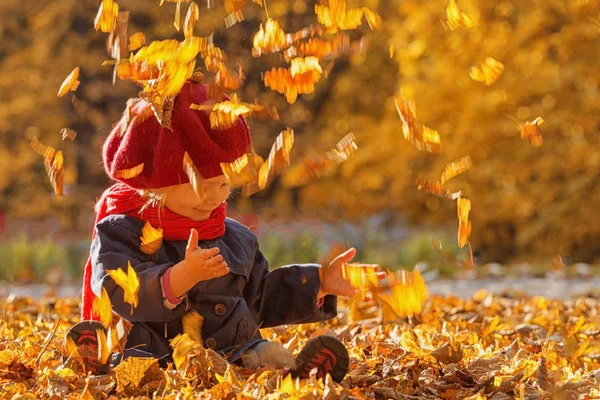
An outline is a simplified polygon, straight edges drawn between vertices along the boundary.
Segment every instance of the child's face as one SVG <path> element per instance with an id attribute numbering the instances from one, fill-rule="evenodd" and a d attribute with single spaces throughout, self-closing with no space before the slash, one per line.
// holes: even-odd
<path id="1" fill-rule="evenodd" d="M 190 183 L 182 184 L 173 186 L 166 192 L 165 207 L 176 213 L 196 221 L 200 221 L 208 219 L 212 211 L 228 198 L 230 190 L 224 175 L 204 180 L 200 181 L 202 195 L 197 195 Z"/>

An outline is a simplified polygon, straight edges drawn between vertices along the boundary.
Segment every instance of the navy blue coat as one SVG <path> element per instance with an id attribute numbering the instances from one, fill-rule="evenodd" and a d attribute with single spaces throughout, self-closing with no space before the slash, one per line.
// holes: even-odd
<path id="1" fill-rule="evenodd" d="M 157 254 L 150 256 L 140 251 L 140 237 L 144 221 L 124 215 L 110 215 L 96 224 L 96 237 L 91 246 L 91 257 L 93 269 L 92 288 L 98 296 L 104 286 L 110 297 L 114 312 L 134 324 L 126 345 L 146 352 L 170 362 L 172 351 L 168 342 L 182 331 L 182 317 L 191 307 L 204 317 L 201 333 L 205 345 L 216 350 L 232 361 L 236 361 L 246 349 L 263 340 L 258 329 L 273 326 L 323 321 L 335 317 L 337 313 L 337 297 L 327 295 L 321 308 L 317 308 L 317 295 L 320 285 L 318 271 L 319 266 L 315 264 L 291 265 L 269 271 L 269 264 L 259 249 L 257 238 L 250 230 L 235 220 L 226 219 L 226 233 L 217 239 L 198 242 L 201 248 L 218 247 L 231 272 L 222 277 L 197 283 L 187 294 L 188 301 L 184 301 L 171 310 L 164 305 L 161 278 L 167 269 L 184 259 L 187 241 L 164 241 Z M 140 283 L 138 307 L 131 312 L 131 306 L 124 302 L 124 292 L 106 273 L 107 269 L 127 268 L 128 260 L 136 271 Z"/>

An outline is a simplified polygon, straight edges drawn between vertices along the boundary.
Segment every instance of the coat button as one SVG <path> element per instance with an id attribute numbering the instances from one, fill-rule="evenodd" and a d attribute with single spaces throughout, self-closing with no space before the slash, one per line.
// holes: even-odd
<path id="1" fill-rule="evenodd" d="M 226 312 L 226 308 L 224 304 L 219 303 L 214 306 L 214 311 L 217 316 L 223 316 Z"/>
<path id="2" fill-rule="evenodd" d="M 214 349 L 216 346 L 216 340 L 213 338 L 208 338 L 205 343 L 207 348 Z"/>

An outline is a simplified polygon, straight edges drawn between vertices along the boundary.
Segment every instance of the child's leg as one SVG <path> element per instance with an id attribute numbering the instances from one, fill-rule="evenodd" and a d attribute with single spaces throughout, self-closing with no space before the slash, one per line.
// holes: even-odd
<path id="1" fill-rule="evenodd" d="M 317 378 L 324 378 L 329 373 L 332 379 L 337 382 L 341 382 L 344 378 L 349 368 L 349 356 L 347 350 L 341 341 L 332 336 L 327 335 L 323 335 L 314 338 L 307 343 L 296 359 L 297 365 L 297 372 L 300 377 L 308 377 L 313 370 L 315 370 Z"/>
<path id="2" fill-rule="evenodd" d="M 256 369 L 264 365 L 287 368 L 296 368 L 296 362 L 291 352 L 283 347 L 281 344 L 268 341 L 265 340 L 258 343 L 244 352 L 241 357 L 242 365 L 246 368 L 251 368 Z"/>
<path id="3" fill-rule="evenodd" d="M 109 370 L 108 360 L 105 364 L 100 362 L 98 353 L 99 347 L 97 336 L 97 330 L 101 330 L 106 334 L 106 330 L 100 322 L 94 321 L 82 321 L 72 326 L 65 337 L 63 349 L 63 362 L 77 363 L 77 360 L 72 359 L 78 355 L 81 359 L 85 372 L 94 375 L 98 375 L 107 374 Z M 77 351 L 74 351 L 73 344 Z"/>

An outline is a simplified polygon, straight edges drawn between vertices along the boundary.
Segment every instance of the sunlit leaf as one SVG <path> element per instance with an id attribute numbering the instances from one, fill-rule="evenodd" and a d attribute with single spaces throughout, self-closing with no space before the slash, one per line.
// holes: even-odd
<path id="1" fill-rule="evenodd" d="M 65 79 L 61 85 L 58 92 L 58 97 L 62 97 L 71 91 L 76 91 L 80 84 L 79 80 L 79 76 L 80 70 L 77 66 Z"/>
<path id="2" fill-rule="evenodd" d="M 541 126 L 545 121 L 540 117 L 538 117 L 530 122 L 526 122 L 520 127 L 520 131 L 521 139 L 528 139 L 531 145 L 537 147 L 541 146 L 543 142 Z"/>
<path id="3" fill-rule="evenodd" d="M 141 174 L 144 168 L 144 163 L 141 163 L 131 168 L 119 170 L 118 169 L 115 173 L 115 177 L 123 179 L 131 179 Z"/>
<path id="4" fill-rule="evenodd" d="M 63 196 L 64 165 L 64 160 L 62 151 L 58 150 L 51 146 L 46 146 L 41 144 L 36 136 L 34 136 L 31 142 L 31 146 L 36 153 L 43 156 L 44 160 L 43 162 L 45 170 L 55 192 L 56 196 Z"/>
<path id="5" fill-rule="evenodd" d="M 105 33 L 111 32 L 115 27 L 116 21 L 119 11 L 119 6 L 115 1 L 111 0 L 102 0 L 100 7 L 94 21 L 95 30 L 99 30 Z"/>
<path id="6" fill-rule="evenodd" d="M 189 310 L 183 317 L 182 321 L 182 325 L 183 333 L 188 335 L 190 339 L 195 341 L 202 345 L 202 341 L 201 332 L 202 326 L 204 319 L 199 313 L 194 310 Z"/>
<path id="7" fill-rule="evenodd" d="M 183 159 L 183 169 L 188 177 L 189 181 L 198 197 L 201 198 L 204 196 L 204 187 L 200 184 L 203 179 L 202 175 L 199 172 L 193 161 L 189 155 L 186 150 Z"/>
<path id="8" fill-rule="evenodd" d="M 120 268 L 115 270 L 107 270 L 108 274 L 114 281 L 124 292 L 124 302 L 131 305 L 131 313 L 133 313 L 133 309 L 138 306 L 138 294 L 140 287 L 139 280 L 135 271 L 128 261 L 127 272 Z"/>
<path id="9" fill-rule="evenodd" d="M 102 324 L 107 328 L 111 325 L 113 319 L 113 315 L 112 304 L 109 296 L 105 288 L 103 286 L 100 298 L 95 296 L 93 303 L 93 313 L 99 317 Z"/>
<path id="10" fill-rule="evenodd" d="M 351 132 L 339 141 L 336 148 L 315 156 L 311 156 L 307 157 L 298 164 L 293 166 L 286 171 L 283 176 L 282 182 L 284 186 L 289 187 L 301 186 L 333 169 L 339 164 L 349 159 L 358 148 L 355 142 L 355 137 Z"/>
<path id="11" fill-rule="evenodd" d="M 141 32 L 136 32 L 129 37 L 129 43 L 128 48 L 130 51 L 134 51 L 140 48 L 144 45 L 146 40 L 145 35 Z"/>
<path id="12" fill-rule="evenodd" d="M 350 9 L 346 9 L 346 0 L 329 0 L 327 5 L 315 5 L 315 12 L 318 18 L 319 23 L 330 29 L 334 32 L 338 30 L 351 30 L 357 28 L 362 22 L 363 10 L 358 8 Z"/>
<path id="13" fill-rule="evenodd" d="M 500 62 L 496 60 L 491 57 L 487 57 L 484 62 L 480 68 L 472 67 L 470 74 L 471 78 L 476 81 L 483 82 L 484 84 L 489 86 L 498 80 L 502 74 L 504 69 L 504 65 Z"/>
<path id="14" fill-rule="evenodd" d="M 438 132 L 423 125 L 417 120 L 415 108 L 413 103 L 405 98 L 401 98 L 399 99 L 395 99 L 395 104 L 402 123 L 402 131 L 404 138 L 414 145 L 420 150 L 436 153 L 440 153 L 440 137 Z"/>
<path id="15" fill-rule="evenodd" d="M 267 159 L 261 166 L 258 173 L 258 185 L 260 189 L 264 189 L 270 180 L 283 169 L 284 165 L 289 165 L 290 161 L 290 153 L 294 143 L 294 133 L 292 129 L 288 128 L 279 134 L 274 143 Z"/>
<path id="16" fill-rule="evenodd" d="M 457 199 L 457 206 L 459 223 L 458 236 L 458 243 L 460 248 L 463 248 L 468 242 L 469 237 L 471 233 L 471 223 L 469 220 L 469 215 L 471 208 L 471 202 L 469 199 L 463 198 L 459 196 Z"/>
<path id="17" fill-rule="evenodd" d="M 459 7 L 456 0 L 450 0 L 446 10 L 447 18 L 447 25 L 449 29 L 453 31 L 459 27 L 469 28 L 473 26 L 473 22 Z"/>
<path id="18" fill-rule="evenodd" d="M 142 229 L 142 235 L 140 238 L 141 243 L 140 250 L 144 253 L 150 255 L 155 254 L 159 250 L 162 245 L 163 239 L 163 229 L 159 227 L 160 228 L 155 228 L 147 221 L 144 225 Z"/>
<path id="19" fill-rule="evenodd" d="M 191 2 L 188 9 L 185 20 L 184 31 L 184 35 L 186 39 L 191 39 L 194 35 L 194 28 L 196 23 L 200 17 L 200 12 L 198 7 L 195 2 Z"/>

